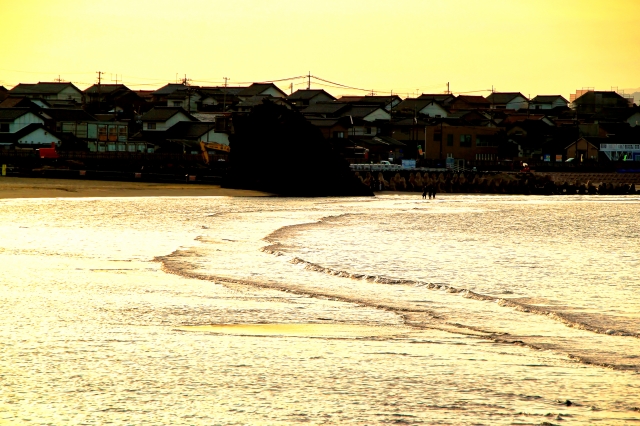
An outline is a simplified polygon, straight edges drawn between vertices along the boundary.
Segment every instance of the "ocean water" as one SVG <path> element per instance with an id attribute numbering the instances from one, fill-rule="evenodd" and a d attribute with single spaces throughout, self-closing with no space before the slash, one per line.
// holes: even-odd
<path id="1" fill-rule="evenodd" d="M 435 200 L 422 200 L 419 195 L 384 195 L 373 198 L 309 199 L 203 197 L 199 198 L 0 199 L 0 425 L 139 424 L 177 425 L 248 424 L 640 424 L 640 229 L 638 225 L 640 197 L 442 196 Z"/>

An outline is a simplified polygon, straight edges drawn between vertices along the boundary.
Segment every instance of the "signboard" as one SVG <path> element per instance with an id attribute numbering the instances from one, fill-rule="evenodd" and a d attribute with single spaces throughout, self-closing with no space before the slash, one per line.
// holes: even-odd
<path id="1" fill-rule="evenodd" d="M 402 168 L 405 169 L 412 169 L 416 167 L 416 160 L 406 159 L 402 159 Z"/>
<path id="2" fill-rule="evenodd" d="M 7 168 L 6 164 L 2 164 L 2 176 L 6 176 L 6 166 Z"/>
<path id="3" fill-rule="evenodd" d="M 545 162 L 550 162 L 551 160 L 551 155 L 549 154 L 544 154 L 544 158 L 543 158 Z"/>
<path id="4" fill-rule="evenodd" d="M 561 154 L 557 154 L 556 157 L 556 162 L 562 162 L 563 160 L 562 156 Z"/>

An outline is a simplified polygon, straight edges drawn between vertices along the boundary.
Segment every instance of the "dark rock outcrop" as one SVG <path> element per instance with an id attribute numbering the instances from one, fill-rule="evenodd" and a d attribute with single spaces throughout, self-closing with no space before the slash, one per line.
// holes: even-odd
<path id="1" fill-rule="evenodd" d="M 350 170 L 347 162 L 337 154 L 323 137 L 320 131 L 297 112 L 289 110 L 285 107 L 267 101 L 257 106 L 247 115 L 238 115 L 233 117 L 235 133 L 230 140 L 231 153 L 229 159 L 230 167 L 223 182 L 223 187 L 259 190 L 285 196 L 315 197 L 322 196 L 372 196 L 373 192 Z"/>

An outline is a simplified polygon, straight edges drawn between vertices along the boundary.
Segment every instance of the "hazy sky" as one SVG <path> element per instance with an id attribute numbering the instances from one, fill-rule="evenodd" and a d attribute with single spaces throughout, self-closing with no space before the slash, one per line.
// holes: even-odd
<path id="1" fill-rule="evenodd" d="M 230 85 L 311 74 L 334 82 L 387 94 L 392 90 L 400 95 L 444 92 L 448 81 L 454 93 L 495 88 L 499 91 L 521 91 L 524 95 L 559 94 L 566 96 L 583 87 L 631 89 L 640 87 L 640 0 L 496 0 L 490 1 L 460 0 L 225 0 L 108 0 L 0 0 L 0 85 L 10 88 L 21 82 L 52 81 L 58 77 L 75 83 L 81 90 L 98 81 L 96 71 L 104 71 L 103 83 L 117 79 L 132 88 L 154 89 L 185 75 L 196 85 L 218 85 L 228 76 Z M 363 92 L 325 87 L 312 81 L 312 88 L 324 88 L 334 94 L 359 94 Z M 304 79 L 293 80 L 294 89 L 307 87 Z M 278 84 L 289 93 L 289 80 Z"/>

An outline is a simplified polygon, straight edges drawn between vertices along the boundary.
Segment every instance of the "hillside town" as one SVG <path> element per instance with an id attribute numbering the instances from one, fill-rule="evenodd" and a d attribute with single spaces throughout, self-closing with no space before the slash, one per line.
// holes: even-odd
<path id="1" fill-rule="evenodd" d="M 37 150 L 52 148 L 79 162 L 108 158 L 125 163 L 135 158 L 171 158 L 197 162 L 206 167 L 227 160 L 234 131 L 234 117 L 250 113 L 254 107 L 265 102 L 271 102 L 299 112 L 352 164 L 368 164 L 383 161 L 399 164 L 404 160 L 423 167 L 459 166 L 476 170 L 505 169 L 523 163 L 547 167 L 587 166 L 602 167 L 623 162 L 640 162 L 640 110 L 630 95 L 587 88 L 579 90 L 568 99 L 560 95 L 538 95 L 530 98 L 519 92 L 492 92 L 487 96 L 444 93 L 426 93 L 404 99 L 395 94 L 336 97 L 323 89 L 308 88 L 287 93 L 273 83 L 255 83 L 241 87 L 227 86 L 202 87 L 190 85 L 186 79 L 181 83 L 171 83 L 154 90 L 132 90 L 124 84 L 95 84 L 83 90 L 68 82 L 21 83 L 10 89 L 0 86 L 0 159 L 34 156 Z"/>

